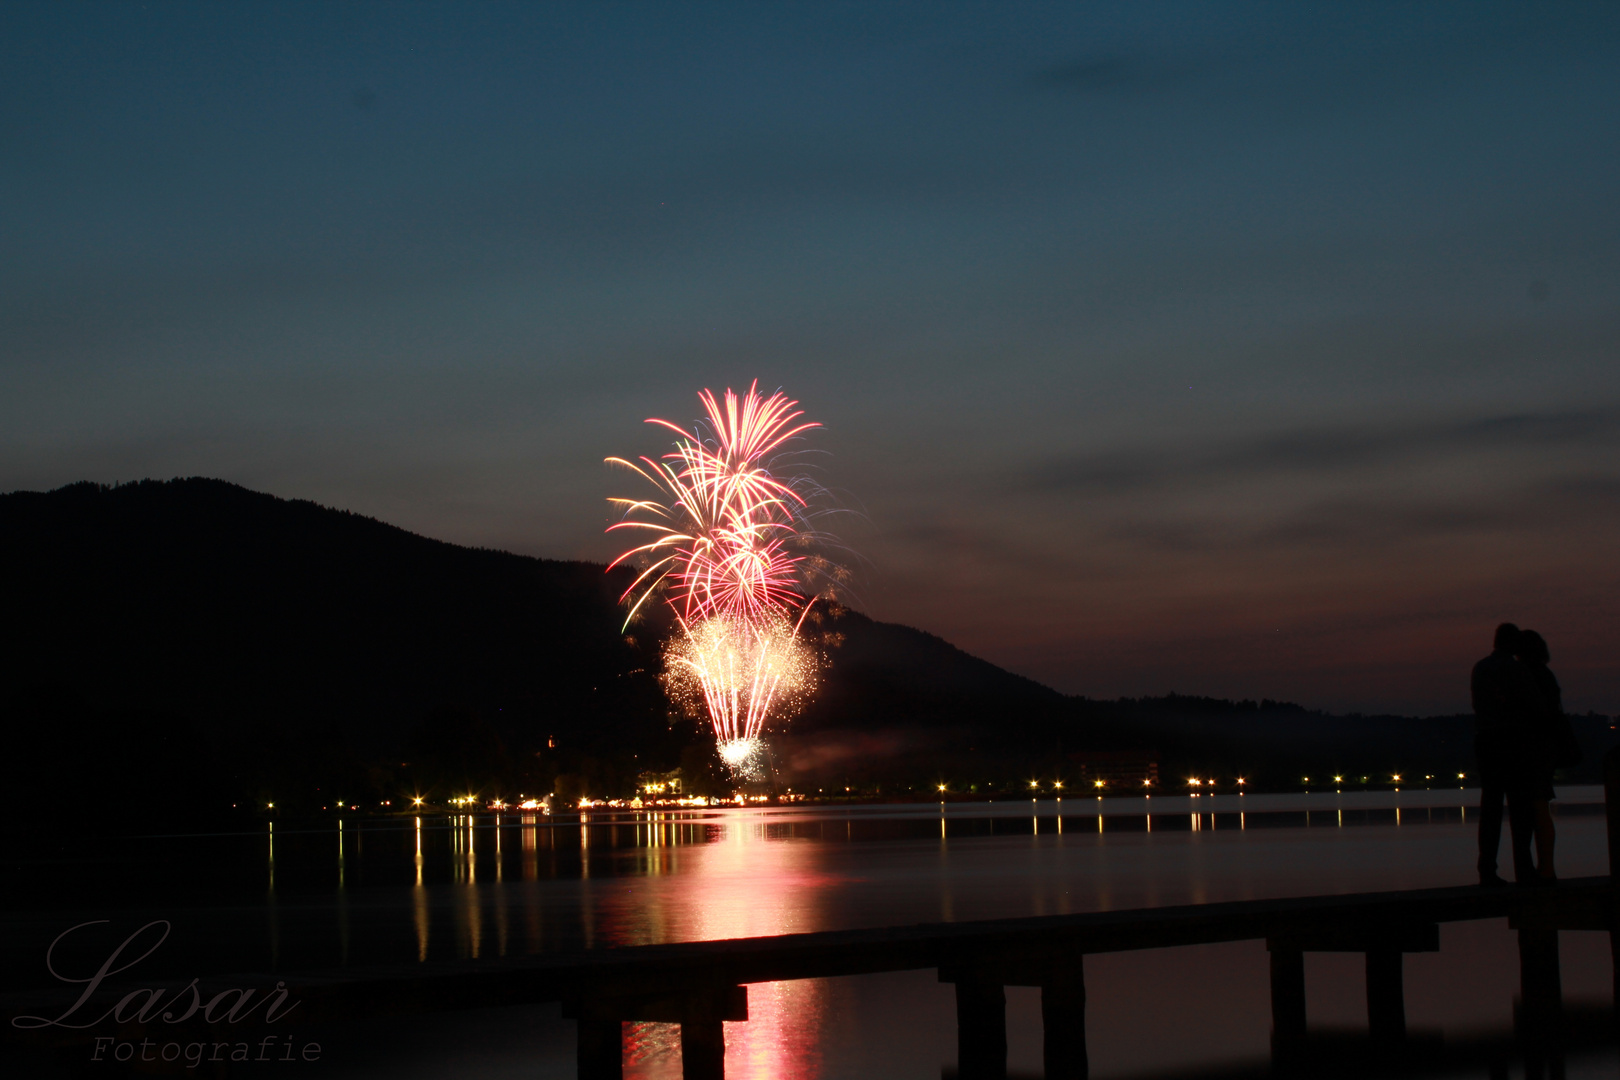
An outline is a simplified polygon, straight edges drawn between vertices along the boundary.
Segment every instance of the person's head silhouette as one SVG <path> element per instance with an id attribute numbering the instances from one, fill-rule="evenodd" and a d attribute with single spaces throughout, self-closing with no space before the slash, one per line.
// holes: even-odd
<path id="1" fill-rule="evenodd" d="M 1498 651 L 1516 652 L 1518 647 L 1521 631 L 1514 623 L 1504 622 L 1496 628 L 1494 640 L 1494 648 Z"/>
<path id="2" fill-rule="evenodd" d="M 1520 635 L 1516 654 L 1526 663 L 1538 665 L 1546 665 L 1550 660 L 1550 652 L 1544 639 L 1538 632 L 1531 630 L 1523 630 Z"/>

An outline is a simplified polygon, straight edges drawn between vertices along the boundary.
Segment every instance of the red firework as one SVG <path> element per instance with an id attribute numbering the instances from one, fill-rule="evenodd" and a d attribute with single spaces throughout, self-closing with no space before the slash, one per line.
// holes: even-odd
<path id="1" fill-rule="evenodd" d="M 608 530 L 640 529 L 654 536 L 620 555 L 612 565 L 645 556 L 649 563 L 626 591 L 623 600 L 639 593 L 629 617 L 667 580 L 670 601 L 686 624 L 721 615 L 750 622 L 774 614 L 785 614 L 806 603 L 799 586 L 802 558 L 790 550 L 799 535 L 807 502 L 796 488 L 803 482 L 785 481 L 771 472 L 772 459 L 790 440 L 820 424 L 795 422 L 804 414 L 782 392 L 762 397 L 755 382 L 744 396 L 727 389 L 722 402 L 708 389 L 699 394 L 708 421 L 691 431 L 657 418 L 647 420 L 677 434 L 676 448 L 659 459 L 642 457 L 639 464 L 620 458 L 606 459 L 634 470 L 662 491 L 661 500 L 611 499 L 625 517 Z"/>

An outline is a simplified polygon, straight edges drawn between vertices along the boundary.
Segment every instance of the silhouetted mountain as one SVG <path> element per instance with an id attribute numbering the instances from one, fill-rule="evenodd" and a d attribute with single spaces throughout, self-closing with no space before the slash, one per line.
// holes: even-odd
<path id="1" fill-rule="evenodd" d="M 541 560 L 435 542 L 361 516 L 252 492 L 216 480 L 185 480 L 104 487 L 84 483 L 49 492 L 0 496 L 0 566 L 4 566 L 7 617 L 0 647 L 0 685 L 8 689 L 9 730 L 30 729 L 49 746 L 66 739 L 68 759 L 89 753 L 130 715 L 160 717 L 198 733 L 231 772 L 217 786 L 246 793 L 309 788 L 315 802 L 356 788 L 355 768 L 327 768 L 323 751 L 346 745 L 347 761 L 398 758 L 435 709 L 479 716 L 500 735 L 512 759 L 534 766 L 534 753 L 553 741 L 568 754 L 614 758 L 627 746 L 655 755 L 677 753 L 649 650 L 622 636 L 615 600 L 625 580 L 594 565 Z M 424 760 L 437 779 L 464 781 L 430 752 Z M 47 712 L 72 722 L 40 725 Z"/>
<path id="2" fill-rule="evenodd" d="M 92 484 L 0 496 L 0 564 L 7 610 L 0 645 L 0 703 L 8 739 L 6 797 L 15 806 L 50 800 L 68 816 L 120 807 L 167 814 L 274 801 L 286 811 L 470 790 L 546 792 L 558 784 L 599 795 L 628 791 L 639 771 L 684 765 L 689 776 L 705 771 L 701 726 L 666 703 L 657 675 L 668 625 L 657 612 L 624 634 L 618 597 L 629 579 L 598 564 L 544 560 L 433 541 L 358 515 L 256 493 L 220 481 L 193 479 L 105 487 Z M 771 741 L 785 782 L 931 785 L 935 777 L 976 778 L 988 784 L 1061 773 L 1074 753 L 1099 750 L 1155 751 L 1169 777 L 1183 769 L 1286 778 L 1304 765 L 1371 772 L 1455 770 L 1469 759 L 1469 718 L 1330 717 L 1289 704 L 1180 697 L 1102 702 L 1071 698 L 966 654 L 935 636 L 828 604 L 813 610 L 806 632 L 828 659 L 819 688 L 800 715 Z"/>
<path id="3" fill-rule="evenodd" d="M 1079 743 L 1073 700 L 1049 688 L 970 655 L 934 635 L 900 625 L 880 623 L 836 604 L 807 619 L 807 635 L 828 659 L 827 675 L 801 714 L 772 738 L 778 769 L 804 783 L 906 783 L 929 786 L 939 775 L 1023 776 L 1044 763 L 1048 772 L 1061 760 L 1065 733 L 1074 749 Z"/>
<path id="4" fill-rule="evenodd" d="M 84 482 L 50 492 L 0 495 L 0 547 L 8 609 L 0 653 L 0 681 L 15 760 L 35 763 L 11 790 L 23 802 L 99 789 L 132 806 L 143 787 L 162 788 L 145 803 L 197 807 L 224 797 L 312 806 L 405 790 L 445 793 L 491 784 L 542 791 L 562 771 L 598 793 L 624 789 L 642 768 L 670 769 L 701 732 L 672 712 L 657 680 L 666 625 L 645 621 L 624 634 L 618 598 L 629 578 L 597 564 L 543 560 L 432 541 L 365 517 L 252 492 L 220 481 L 193 479 L 105 487 Z M 1030 708 L 1050 719 L 1064 711 L 1064 697 L 910 628 L 885 625 L 832 604 L 814 612 L 814 625 L 832 660 L 820 691 L 796 724 L 807 732 L 918 730 L 941 753 L 976 745 L 974 733 L 989 718 L 1014 718 L 1002 741 L 1019 746 Z M 115 747 L 129 784 L 113 784 L 87 764 Z"/>

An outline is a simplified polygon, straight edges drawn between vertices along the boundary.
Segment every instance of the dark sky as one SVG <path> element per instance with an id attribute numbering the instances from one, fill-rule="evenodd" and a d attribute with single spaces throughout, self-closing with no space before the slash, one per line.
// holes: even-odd
<path id="1" fill-rule="evenodd" d="M 663 4 L 28 4 L 12 0 L 0 21 L 0 490 L 201 474 L 373 515 L 433 537 L 555 557 L 607 557 L 605 497 L 630 487 L 600 459 L 661 448 L 645 417 L 695 418 L 697 389 L 760 381 L 786 390 L 823 422 L 824 478 L 857 511 L 838 528 L 863 557 L 855 603 L 1073 693 L 1277 696 L 1331 709 L 1458 710 L 1494 622 L 1511 617 L 1546 633 L 1573 709 L 1620 710 L 1620 363 L 1620 6 L 1594 4 Z"/>

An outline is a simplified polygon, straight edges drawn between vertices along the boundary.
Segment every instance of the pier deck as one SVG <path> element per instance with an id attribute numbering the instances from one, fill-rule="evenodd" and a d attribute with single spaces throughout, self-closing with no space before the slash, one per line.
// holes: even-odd
<path id="1" fill-rule="evenodd" d="M 578 1076 L 583 1080 L 621 1079 L 622 1028 L 625 1021 L 679 1022 L 684 1072 L 688 1080 L 720 1080 L 724 1074 L 723 1022 L 748 1020 L 747 986 L 756 983 L 930 969 L 955 986 L 960 1080 L 1006 1076 L 1005 986 L 1041 987 L 1047 1080 L 1086 1077 L 1084 957 L 1093 954 L 1264 939 L 1270 955 L 1274 1059 L 1280 1064 L 1298 1060 L 1307 1040 L 1303 955 L 1315 951 L 1365 953 L 1369 1030 L 1372 1040 L 1398 1046 L 1406 1038 L 1402 970 L 1404 953 L 1438 950 L 1441 923 L 1506 918 L 1518 935 L 1521 964 L 1520 1027 L 1528 1043 L 1556 1044 L 1561 1004 L 1557 935 L 1561 930 L 1608 930 L 1614 948 L 1620 892 L 1609 876 L 1564 880 L 1555 887 L 1449 888 L 1257 900 L 995 920 L 881 927 L 456 961 L 437 961 L 295 973 L 238 973 L 201 979 L 203 997 L 222 987 L 264 986 L 283 979 L 302 1020 L 320 1022 L 376 1015 L 555 1002 L 578 1024 Z M 52 1015 L 53 1004 L 64 1010 L 78 994 L 63 991 L 6 995 L 7 1014 Z M 89 999 L 87 1015 L 112 1007 L 119 991 L 107 990 Z"/>

